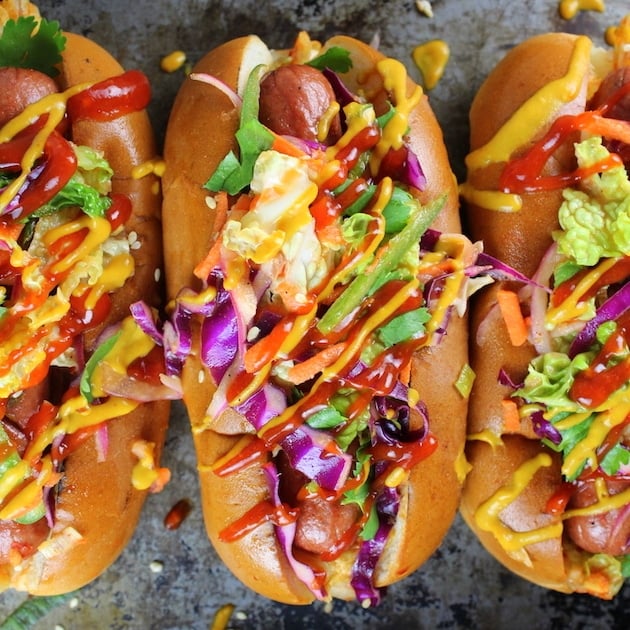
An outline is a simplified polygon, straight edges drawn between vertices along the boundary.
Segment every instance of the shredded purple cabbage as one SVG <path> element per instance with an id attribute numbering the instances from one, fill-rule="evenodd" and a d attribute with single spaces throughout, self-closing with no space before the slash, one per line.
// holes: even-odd
<path id="1" fill-rule="evenodd" d="M 331 491 L 336 491 L 343 487 L 351 471 L 353 460 L 352 456 L 339 450 L 335 445 L 334 439 L 326 433 L 312 428 L 307 425 L 303 425 L 281 441 L 281 447 L 286 454 L 293 468 L 299 471 L 318 484 L 321 488 Z M 335 452 L 330 452 L 333 447 Z"/>
<path id="2" fill-rule="evenodd" d="M 359 101 L 356 97 L 347 87 L 337 73 L 328 68 L 324 68 L 322 72 L 323 74 L 329 82 L 334 92 L 341 109 L 350 103 Z"/>
<path id="3" fill-rule="evenodd" d="M 630 282 L 627 282 L 622 288 L 617 291 L 602 304 L 597 311 L 595 317 L 588 321 L 572 342 L 569 351 L 569 356 L 572 358 L 581 353 L 586 351 L 593 345 L 598 327 L 605 322 L 617 319 L 630 308 Z"/>
<path id="4" fill-rule="evenodd" d="M 545 419 L 542 412 L 538 411 L 530 415 L 531 417 L 534 433 L 540 438 L 548 440 L 555 445 L 559 445 L 562 440 L 562 436 L 552 423 Z"/>
<path id="5" fill-rule="evenodd" d="M 165 355 L 166 375 L 180 375 L 184 362 L 189 355 L 192 349 L 192 330 L 191 325 L 192 313 L 186 309 L 178 302 L 170 320 L 165 322 L 163 329 L 163 342 Z"/>
<path id="6" fill-rule="evenodd" d="M 250 397 L 243 403 L 235 408 L 239 413 L 245 417 L 248 421 L 257 431 L 274 418 L 278 416 L 285 410 L 287 406 L 285 394 L 282 390 L 270 383 L 266 383 L 263 387 Z"/>
<path id="7" fill-rule="evenodd" d="M 374 587 L 374 575 L 376 567 L 384 549 L 387 539 L 396 519 L 400 503 L 400 498 L 396 489 L 384 487 L 377 498 L 376 506 L 379 522 L 379 526 L 374 538 L 362 542 L 352 569 L 351 584 L 360 603 L 369 601 L 371 606 L 375 606 L 379 604 L 386 589 Z"/>
<path id="8" fill-rule="evenodd" d="M 487 275 L 497 280 L 508 280 L 515 281 L 540 288 L 550 293 L 550 288 L 541 285 L 512 267 L 504 263 L 498 259 L 484 252 L 479 252 L 476 265 L 466 270 L 466 274 L 473 277 L 483 272 Z"/>
<path id="9" fill-rule="evenodd" d="M 514 382 L 514 381 L 507 372 L 504 368 L 501 368 L 498 375 L 498 380 L 501 385 L 507 386 L 515 390 L 520 388 L 524 384 Z"/>
<path id="10" fill-rule="evenodd" d="M 214 309 L 212 315 L 204 318 L 201 330 L 201 361 L 210 371 L 215 383 L 219 383 L 236 356 L 238 349 L 238 323 L 232 298 L 228 292 L 219 288 L 214 303 Z"/>
<path id="11" fill-rule="evenodd" d="M 407 146 L 407 153 L 404 165 L 403 171 L 401 174 L 401 182 L 405 183 L 421 191 L 426 188 L 427 181 L 417 155 L 415 153 L 411 148 Z"/>

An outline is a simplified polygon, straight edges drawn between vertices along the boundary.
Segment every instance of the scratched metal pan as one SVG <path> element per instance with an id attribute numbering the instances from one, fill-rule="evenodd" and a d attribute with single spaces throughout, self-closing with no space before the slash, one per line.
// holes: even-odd
<path id="1" fill-rule="evenodd" d="M 220 562 L 206 539 L 199 502 L 193 449 L 184 409 L 178 404 L 174 406 L 165 462 L 174 477 L 163 493 L 149 497 L 134 539 L 118 561 L 92 584 L 79 591 L 74 598 L 52 610 L 36 627 L 53 628 L 208 629 L 218 608 L 230 602 L 236 606 L 228 626 L 235 629 L 290 628 L 344 629 L 357 628 L 466 628 L 495 629 L 626 628 L 630 603 L 630 587 L 626 587 L 614 602 L 604 602 L 584 596 L 567 596 L 541 589 L 510 574 L 488 555 L 458 517 L 442 546 L 425 565 L 410 578 L 390 588 L 384 602 L 376 609 L 364 610 L 352 603 L 291 607 L 273 603 L 246 590 Z M 182 79 L 182 73 L 164 74 L 159 69 L 160 58 L 172 50 L 183 49 L 191 62 L 225 39 L 256 32 L 275 48 L 289 45 L 298 29 L 305 29 L 318 39 L 342 32 L 370 41 L 377 37 L 383 51 L 403 60 L 416 80 L 420 77 L 409 56 L 413 47 L 426 39 L 441 38 L 449 43 L 452 54 L 443 79 L 429 95 L 443 128 L 455 172 L 461 180 L 467 144 L 467 113 L 473 94 L 490 68 L 515 42 L 541 31 L 558 30 L 587 33 L 603 43 L 604 28 L 617 22 L 627 7 L 625 0 L 606 0 L 605 13 L 583 12 L 568 22 L 558 15 L 558 0 L 435 0 L 433 18 L 420 14 L 414 0 L 366 2 L 358 0 L 246 1 L 90 0 L 42 0 L 40 7 L 45 16 L 59 20 L 66 29 L 82 33 L 105 45 L 125 66 L 143 69 L 153 81 L 154 95 L 151 114 L 161 141 L 173 97 Z M 177 531 L 165 530 L 163 520 L 170 507 L 181 498 L 189 498 L 193 510 Z M 0 594 L 0 620 L 25 598 L 18 593 Z"/>

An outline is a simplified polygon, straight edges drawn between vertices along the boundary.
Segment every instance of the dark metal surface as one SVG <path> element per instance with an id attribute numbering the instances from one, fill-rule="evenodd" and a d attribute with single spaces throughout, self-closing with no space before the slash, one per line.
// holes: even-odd
<path id="1" fill-rule="evenodd" d="M 178 403 L 174 408 L 164 462 L 172 470 L 173 480 L 161 494 L 150 496 L 133 541 L 116 563 L 100 578 L 53 611 L 36 628 L 51 628 L 208 629 L 217 609 L 228 602 L 237 606 L 228 627 L 242 629 L 277 628 L 366 629 L 465 628 L 495 629 L 626 628 L 630 603 L 630 585 L 612 602 L 548 592 L 510 574 L 484 552 L 459 517 L 441 547 L 417 573 L 391 589 L 381 607 L 365 611 L 353 603 L 291 607 L 272 603 L 246 590 L 220 563 L 206 539 L 199 503 L 194 454 L 184 411 Z M 557 0 L 435 0 L 433 19 L 420 14 L 413 0 L 368 2 L 349 0 L 262 1 L 154 0 L 52 0 L 38 3 L 44 16 L 60 20 L 65 29 L 83 33 L 107 47 L 125 66 L 143 69 L 153 81 L 154 99 L 150 112 L 161 141 L 171 103 L 183 73 L 165 74 L 158 69 L 162 56 L 176 49 L 184 50 L 191 62 L 227 38 L 256 32 L 273 47 L 289 46 L 299 28 L 307 30 L 318 39 L 342 32 L 370 41 L 377 35 L 382 51 L 405 62 L 416 81 L 421 77 L 409 57 L 414 46 L 432 38 L 446 39 L 452 51 L 444 78 L 429 96 L 443 128 L 455 173 L 461 180 L 467 144 L 467 113 L 473 94 L 496 60 L 517 41 L 541 31 L 558 30 L 587 33 L 603 44 L 604 28 L 615 23 L 629 7 L 625 0 L 607 0 L 605 13 L 583 12 L 569 22 L 559 17 Z M 192 512 L 177 531 L 166 531 L 162 520 L 174 502 L 186 497 L 192 502 Z M 18 593 L 0 594 L 0 620 L 25 598 Z"/>

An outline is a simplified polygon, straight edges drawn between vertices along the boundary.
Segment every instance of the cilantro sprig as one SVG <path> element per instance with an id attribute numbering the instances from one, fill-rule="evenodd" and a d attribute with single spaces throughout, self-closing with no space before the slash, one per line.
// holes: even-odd
<path id="1" fill-rule="evenodd" d="M 54 77 L 60 72 L 56 66 L 62 61 L 61 53 L 65 47 L 66 38 L 63 34 L 57 21 L 49 21 L 43 18 L 38 22 L 33 16 L 29 16 L 7 21 L 0 37 L 0 67 L 13 67 L 33 69 Z"/>
<path id="2" fill-rule="evenodd" d="M 334 71 L 342 74 L 348 72 L 352 66 L 352 62 L 349 51 L 339 46 L 334 46 L 305 64 L 313 67 L 322 71 L 327 68 Z"/>

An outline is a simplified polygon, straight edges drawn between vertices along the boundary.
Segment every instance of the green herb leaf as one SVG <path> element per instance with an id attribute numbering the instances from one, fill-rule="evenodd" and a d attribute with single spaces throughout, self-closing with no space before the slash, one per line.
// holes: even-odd
<path id="1" fill-rule="evenodd" d="M 121 333 L 119 332 L 114 334 L 104 341 L 95 351 L 89 359 L 81 376 L 79 388 L 81 393 L 86 399 L 88 403 L 93 402 L 94 398 L 92 391 L 91 381 L 93 373 L 96 367 L 112 349 L 120 337 Z"/>
<path id="2" fill-rule="evenodd" d="M 620 469 L 623 466 L 630 465 L 630 451 L 622 446 L 621 444 L 617 443 L 606 454 L 600 463 L 601 468 L 608 476 L 614 476 Z"/>
<path id="3" fill-rule="evenodd" d="M 333 428 L 343 423 L 346 419 L 338 410 L 331 406 L 327 406 L 308 417 L 306 423 L 311 427 L 317 429 L 328 429 Z"/>
<path id="4" fill-rule="evenodd" d="M 40 71 L 52 77 L 56 76 L 60 72 L 55 66 L 62 61 L 61 52 L 65 48 L 66 39 L 61 30 L 58 22 L 41 19 L 37 28 L 38 23 L 32 15 L 8 21 L 5 25 L 0 38 L 0 67 L 12 67 L 27 68 Z"/>
<path id="5" fill-rule="evenodd" d="M 404 227 L 417 206 L 417 201 L 408 192 L 396 187 L 393 191 L 391 198 L 383 210 L 383 215 L 386 221 L 386 226 L 385 230 L 386 234 L 394 234 L 401 231 Z"/>
<path id="6" fill-rule="evenodd" d="M 334 46 L 305 64 L 320 70 L 329 69 L 342 74 L 348 72 L 352 67 L 352 62 L 349 51 L 341 47 Z"/>
<path id="7" fill-rule="evenodd" d="M 415 310 L 406 312 L 401 315 L 394 318 L 378 330 L 378 336 L 380 340 L 386 347 L 390 347 L 398 343 L 424 335 L 425 325 L 431 318 L 429 311 L 423 307 Z"/>
<path id="8" fill-rule="evenodd" d="M 238 193 L 251 183 L 255 163 L 261 152 L 270 148 L 274 140 L 273 134 L 263 125 L 258 120 L 260 85 L 260 79 L 264 70 L 264 66 L 257 66 L 250 75 L 244 93 L 239 128 L 235 135 L 239 148 L 240 160 L 233 151 L 229 152 L 220 163 L 214 173 L 205 184 L 205 188 L 214 192 L 224 190 L 232 196 Z"/>
<path id="9" fill-rule="evenodd" d="M 360 538 L 365 541 L 372 540 L 375 536 L 378 530 L 379 524 L 379 519 L 375 501 L 371 507 L 369 517 L 362 530 L 360 534 Z"/>

